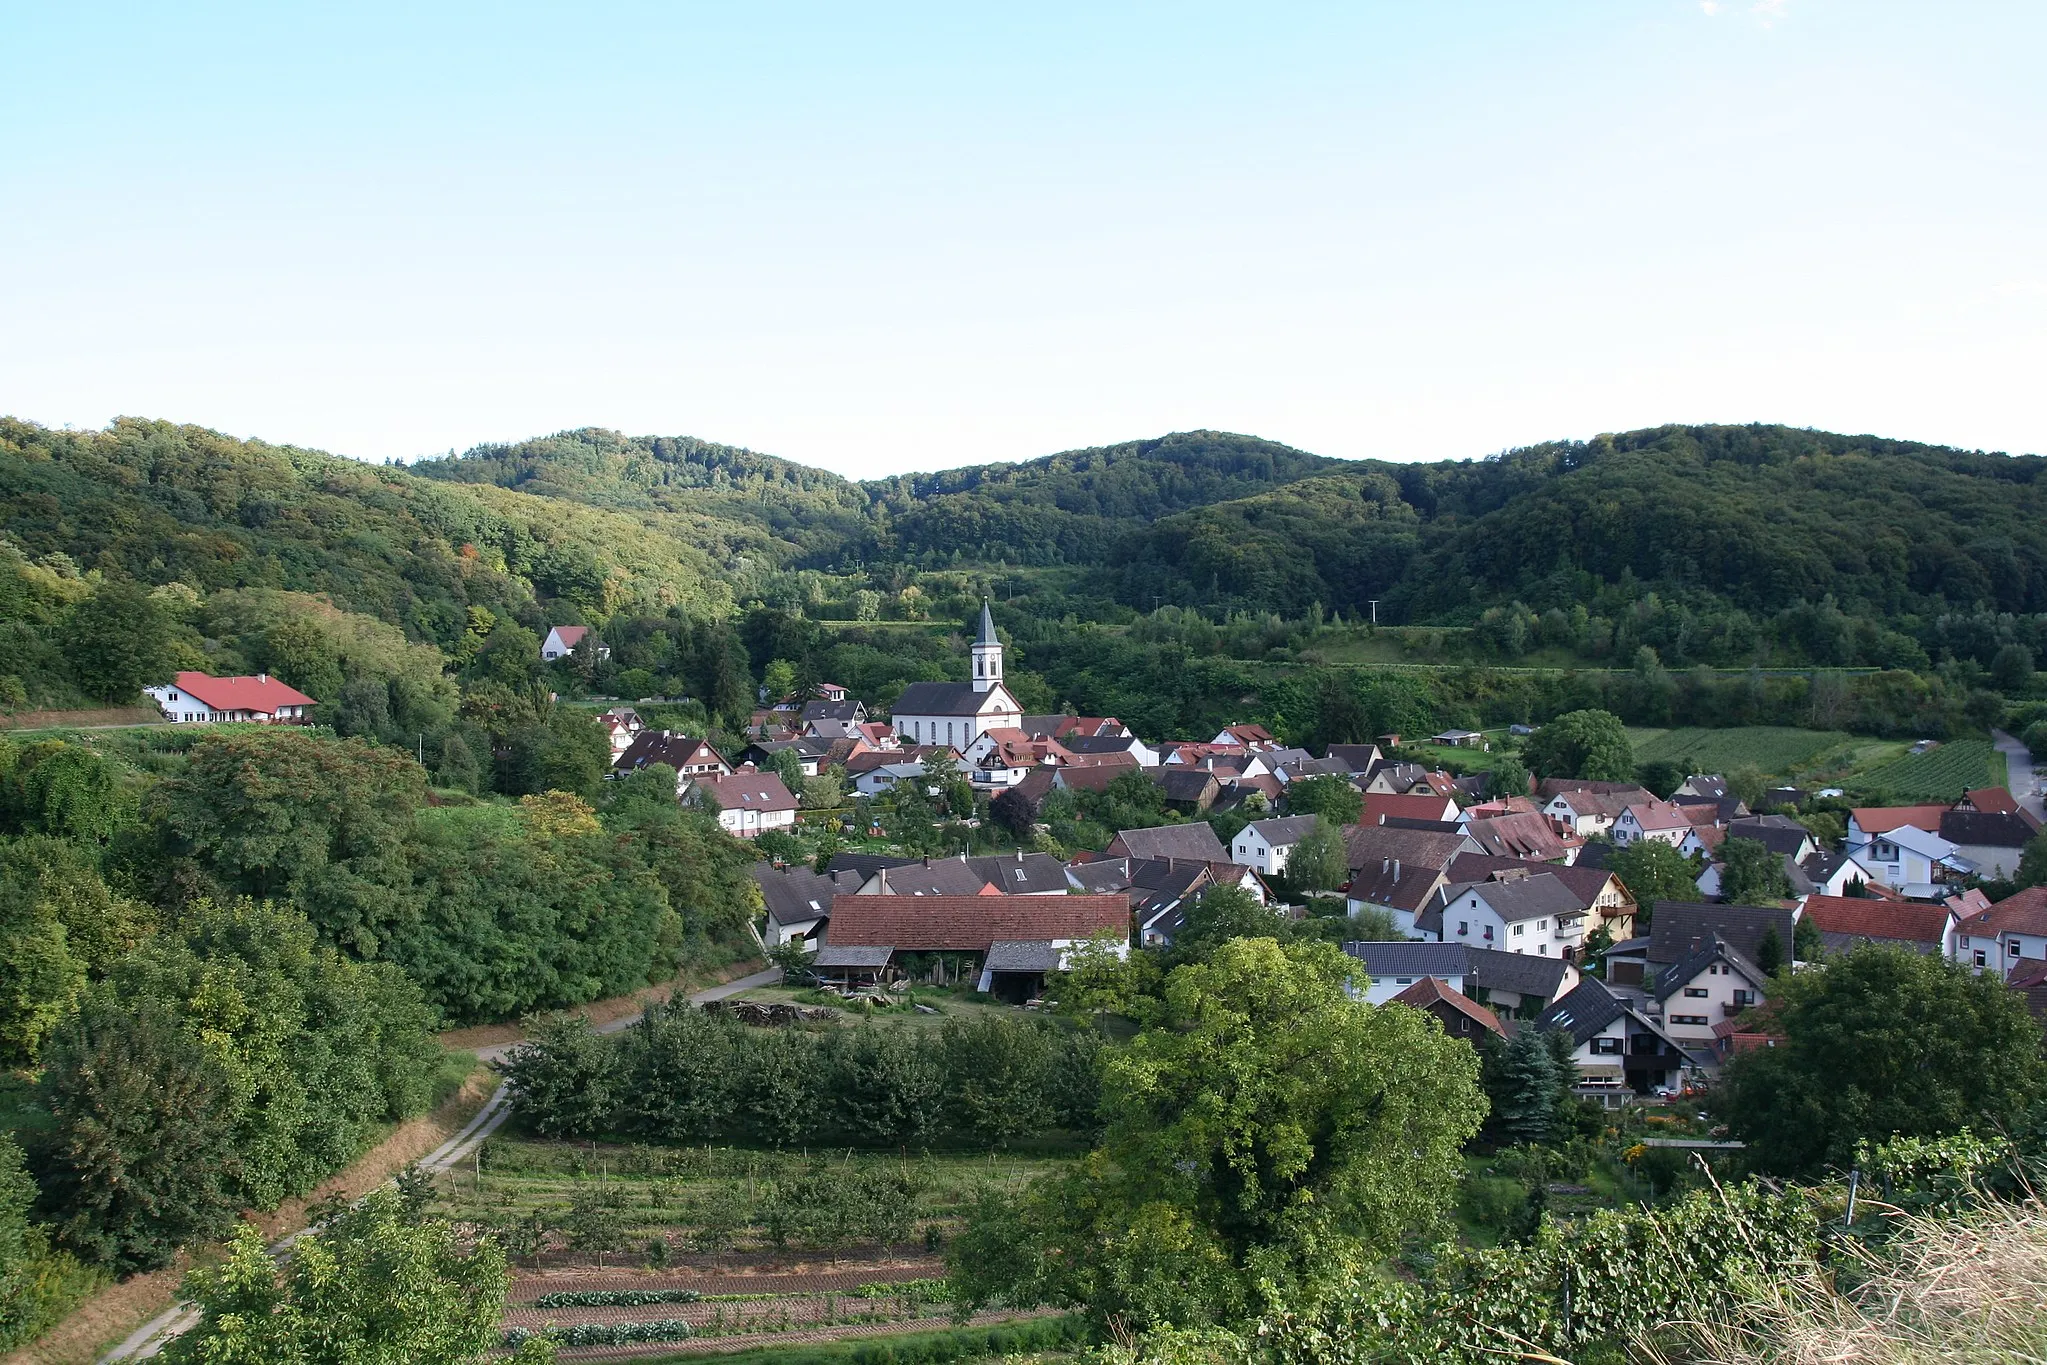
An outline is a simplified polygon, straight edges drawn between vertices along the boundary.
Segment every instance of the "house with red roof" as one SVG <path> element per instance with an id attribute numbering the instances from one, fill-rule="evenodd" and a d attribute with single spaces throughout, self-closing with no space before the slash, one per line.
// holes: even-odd
<path id="1" fill-rule="evenodd" d="M 215 677 L 196 671 L 178 672 L 170 683 L 143 688 L 171 723 L 304 723 L 316 700 L 286 685 L 266 673 L 251 676 Z"/>
<path id="2" fill-rule="evenodd" d="M 1459 808 L 1453 798 L 1435 794 L 1366 793 L 1364 797 L 1358 824 L 1368 826 L 1380 825 L 1388 817 L 1417 820 L 1453 822 L 1459 818 Z"/>
<path id="3" fill-rule="evenodd" d="M 589 635 L 589 627 L 581 625 L 560 625 L 551 627 L 541 646 L 542 660 L 550 662 L 570 656 L 584 641 Z M 608 658 L 610 650 L 599 643 L 596 647 L 599 658 Z"/>
<path id="4" fill-rule="evenodd" d="M 1392 997 L 1388 1003 L 1406 1005 L 1437 1017 L 1446 1035 L 1462 1038 L 1476 1048 L 1486 1033 L 1504 1037 L 1504 1029 L 1494 1011 L 1478 1004 L 1435 976 L 1426 976 Z"/>
<path id="5" fill-rule="evenodd" d="M 749 764 L 726 775 L 705 773 L 689 781 L 683 800 L 699 804 L 707 800 L 717 806 L 719 824 L 726 832 L 742 838 L 756 838 L 765 831 L 793 829 L 798 803 L 776 773 L 759 771 Z"/>
<path id="6" fill-rule="evenodd" d="M 2047 886 L 2037 886 L 2020 892 L 1962 920 L 1958 928 L 1959 960 L 1978 972 L 1994 972 L 2007 979 L 2028 971 L 2047 958 Z"/>
<path id="7" fill-rule="evenodd" d="M 1651 800 L 1628 805 L 1615 820 L 1611 828 L 1612 842 L 1621 847 L 1627 847 L 1638 841 L 1645 840 L 1665 843 L 1675 848 L 1683 843 L 1694 828 L 1683 807 L 1673 802 Z"/>
<path id="8" fill-rule="evenodd" d="M 1901 947 L 1930 956 L 1952 957 L 1956 948 L 1956 913 L 1946 905 L 1892 900 L 1814 894 L 1802 898 L 1801 917 L 1817 926 L 1828 952 L 1843 952 L 1865 943 Z"/>
<path id="9" fill-rule="evenodd" d="M 1127 954 L 1132 902 L 1127 894 L 1061 895 L 862 895 L 837 898 L 824 941 L 812 963 L 820 976 L 878 981 L 900 971 L 904 954 L 965 954 L 977 958 L 976 989 L 1019 1002 L 1041 993 L 1046 974 L 1063 968 L 1074 945 L 1094 939 L 1109 940 L 1121 955 Z"/>

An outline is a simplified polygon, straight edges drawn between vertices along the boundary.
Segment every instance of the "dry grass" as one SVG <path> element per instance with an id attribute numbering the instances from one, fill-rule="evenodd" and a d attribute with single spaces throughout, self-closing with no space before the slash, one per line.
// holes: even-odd
<path id="1" fill-rule="evenodd" d="M 173 1303 L 188 1269 L 218 1258 L 220 1248 L 211 1246 L 182 1252 L 171 1267 L 114 1283 L 88 1299 L 41 1339 L 3 1358 L 0 1365 L 85 1365 Z M 378 1187 L 406 1166 L 438 1148 L 478 1111 L 497 1086 L 497 1076 L 480 1067 L 434 1113 L 398 1124 L 387 1138 L 303 1199 L 290 1201 L 271 1213 L 247 1215 L 271 1242 L 304 1226 L 311 1206 L 336 1193 L 353 1199 Z"/>
<path id="2" fill-rule="evenodd" d="M 1656 1353 L 1663 1365 L 1926 1365 L 1955 1361 L 1968 1365 L 2039 1365 L 2047 1360 L 2047 1206 L 2036 1201 L 1988 1206 L 1957 1218 L 1901 1218 L 1898 1235 L 1879 1250 L 1850 1252 L 1852 1261 L 1831 1273 L 1815 1265 L 1788 1266 L 1761 1284 L 1745 1286 L 1742 1306 L 1717 1321 L 1688 1325 L 1681 1348 Z"/>

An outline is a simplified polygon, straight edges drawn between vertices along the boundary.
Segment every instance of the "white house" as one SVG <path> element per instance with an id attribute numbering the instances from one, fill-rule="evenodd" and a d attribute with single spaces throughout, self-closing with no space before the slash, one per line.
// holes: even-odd
<path id="1" fill-rule="evenodd" d="M 610 762 L 615 765 L 645 727 L 641 719 L 632 707 L 621 706 L 611 708 L 599 715 L 598 722 L 606 730 L 611 756 Z"/>
<path id="2" fill-rule="evenodd" d="M 997 637 L 988 605 L 985 601 L 979 631 L 971 649 L 973 677 L 970 683 L 918 682 L 909 684 L 896 700 L 890 717 L 898 739 L 917 744 L 945 744 L 964 750 L 988 730 L 1020 728 L 1023 717 L 1021 706 L 1003 684 L 1003 648 Z"/>
<path id="3" fill-rule="evenodd" d="M 1616 819 L 1611 829 L 1612 839 L 1617 846 L 1626 847 L 1642 838 L 1667 844 L 1675 848 L 1681 845 L 1693 827 L 1683 808 L 1675 803 L 1652 801 L 1630 805 Z"/>
<path id="4" fill-rule="evenodd" d="M 1644 1093 L 1670 1083 L 1696 1063 L 1660 1022 L 1615 994 L 1596 978 L 1583 978 L 1574 989 L 1543 1012 L 1534 1027 L 1567 1031 L 1573 1043 L 1572 1058 L 1577 1074 L 1576 1092 L 1609 1105 L 1625 1102 L 1630 1093 Z"/>
<path id="5" fill-rule="evenodd" d="M 1231 861 L 1268 876 L 1283 874 L 1293 849 L 1301 839 L 1313 830 L 1319 817 L 1311 815 L 1265 819 L 1247 824 L 1234 838 L 1231 850 Z"/>
<path id="6" fill-rule="evenodd" d="M 200 672 L 178 672 L 170 683 L 146 687 L 142 690 L 154 699 L 167 719 L 174 723 L 242 722 L 265 723 L 292 723 L 305 721 L 309 709 L 318 702 L 266 674 L 217 678 Z"/>
<path id="7" fill-rule="evenodd" d="M 1914 824 L 1897 824 L 1881 833 L 1867 834 L 1859 844 L 1852 820 L 1847 849 L 1850 856 L 1872 872 L 1878 881 L 1913 898 L 1933 897 L 1941 887 L 1965 876 L 1974 870 L 1953 843 Z"/>
<path id="8" fill-rule="evenodd" d="M 1574 957 L 1583 943 L 1588 905 L 1553 873 L 1538 873 L 1524 877 L 1453 887 L 1441 912 L 1443 941 L 1530 955 Z"/>
<path id="9" fill-rule="evenodd" d="M 1716 936 L 1681 961 L 1668 968 L 1656 979 L 1652 997 L 1662 1013 L 1664 1028 L 1670 1037 L 1701 1058 L 1715 1055 L 1714 1027 L 1765 1001 L 1768 976 L 1742 955 Z"/>
<path id="10" fill-rule="evenodd" d="M 892 789 L 899 781 L 923 778 L 925 770 L 922 760 L 906 760 L 901 762 L 883 763 L 863 770 L 854 777 L 854 787 L 859 794 L 871 797 Z"/>
<path id="11" fill-rule="evenodd" d="M 613 764 L 614 775 L 623 776 L 654 764 L 666 765 L 676 772 L 677 796 L 681 795 L 692 781 L 702 777 L 729 775 L 734 769 L 707 740 L 667 730 L 643 730 L 635 736 Z"/>
<path id="12" fill-rule="evenodd" d="M 559 625 L 551 627 L 541 647 L 541 656 L 544 661 L 552 661 L 570 656 L 589 634 L 589 627 L 580 625 Z M 598 644 L 597 649 L 598 658 L 608 658 L 610 653 L 609 647 Z"/>
<path id="13" fill-rule="evenodd" d="M 1980 972 L 1993 971 L 2004 979 L 2047 958 L 2047 886 L 2030 888 L 1962 920 L 1957 932 L 1958 960 Z"/>
<path id="14" fill-rule="evenodd" d="M 707 798 L 718 807 L 718 822 L 725 831 L 742 838 L 754 838 L 769 830 L 790 831 L 796 822 L 797 801 L 776 774 L 761 772 L 747 765 L 728 775 L 705 774 L 690 783 L 687 798 L 696 802 Z"/>
<path id="15" fill-rule="evenodd" d="M 1477 989 L 1477 976 L 1468 950 L 1462 945 L 1402 940 L 1398 941 L 1350 941 L 1343 944 L 1343 951 L 1362 965 L 1355 975 L 1364 981 L 1351 987 L 1350 994 L 1374 1005 L 1383 1004 L 1423 979 L 1431 976 L 1470 998 Z"/>
<path id="16" fill-rule="evenodd" d="M 1974 867 L 1978 876 L 1987 880 L 2005 880 L 2014 876 L 2023 857 L 2025 846 L 2040 833 L 2037 824 L 2014 803 L 2009 811 L 1984 811 L 1958 808 L 1944 812 L 1937 833 L 1957 847 L 1957 856 Z"/>

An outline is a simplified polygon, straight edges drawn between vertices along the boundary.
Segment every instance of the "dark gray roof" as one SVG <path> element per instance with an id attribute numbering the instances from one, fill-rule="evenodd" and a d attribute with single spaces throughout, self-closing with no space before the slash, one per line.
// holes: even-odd
<path id="1" fill-rule="evenodd" d="M 1319 817 L 1312 814 L 1264 819 L 1250 822 L 1247 828 L 1255 829 L 1269 845 L 1282 846 L 1291 846 L 1313 830 Z"/>
<path id="2" fill-rule="evenodd" d="M 1683 785 L 1688 786 L 1697 796 L 1716 799 L 1724 797 L 1728 794 L 1725 777 L 1718 775 L 1701 775 L 1695 774 L 1689 776 Z"/>
<path id="3" fill-rule="evenodd" d="M 994 941 L 983 959 L 983 967 L 991 971 L 1040 973 L 1056 970 L 1060 966 L 1061 950 L 1050 941 Z"/>
<path id="4" fill-rule="evenodd" d="M 1950 810 L 1941 817 L 1939 832 L 1942 838 L 1959 845 L 1990 847 L 2022 848 L 2036 835 L 2036 831 L 2021 815 L 2011 812 L 1983 812 Z"/>
<path id="5" fill-rule="evenodd" d="M 1337 758 L 1307 758 L 1279 762 L 1271 765 L 1276 771 L 1284 771 L 1290 781 L 1321 776 L 1348 778 L 1352 775 L 1352 770 L 1344 760 Z"/>
<path id="6" fill-rule="evenodd" d="M 1453 899 L 1468 892 L 1474 892 L 1503 920 L 1510 923 L 1541 917 L 1564 916 L 1585 912 L 1588 903 L 1560 879 L 1546 872 L 1511 880 L 1489 881 L 1454 887 L 1450 894 Z"/>
<path id="7" fill-rule="evenodd" d="M 1609 858 L 1615 850 L 1615 845 L 1602 840 L 1590 840 L 1585 843 L 1574 860 L 1572 867 L 1605 869 Z"/>
<path id="8" fill-rule="evenodd" d="M 1173 858 L 1209 862 L 1227 862 L 1230 857 L 1207 822 L 1190 822 L 1158 827 L 1119 831 L 1117 836 L 1128 855 L 1134 858 Z"/>
<path id="9" fill-rule="evenodd" d="M 1469 949 L 1475 974 L 1475 986 L 1488 990 L 1497 990 L 1548 1000 L 1556 995 L 1570 965 L 1564 959 L 1473 947 Z"/>
<path id="10" fill-rule="evenodd" d="M 768 917 L 777 924 L 786 925 L 803 923 L 829 915 L 833 899 L 839 890 L 830 879 L 800 867 L 777 869 L 763 860 L 754 864 L 751 870 L 753 877 L 760 889 Z"/>
<path id="11" fill-rule="evenodd" d="M 1147 773 L 1160 788 L 1168 801 L 1199 801 L 1205 799 L 1220 785 L 1214 772 L 1201 769 L 1191 769 L 1181 765 L 1150 768 Z"/>
<path id="12" fill-rule="evenodd" d="M 1374 976 L 1433 976 L 1462 979 L 1471 973 L 1470 951 L 1465 944 L 1403 940 L 1353 940 L 1342 943 L 1342 951 L 1363 963 L 1367 972 Z"/>
<path id="13" fill-rule="evenodd" d="M 970 896 L 978 895 L 990 880 L 976 868 L 956 858 L 938 858 L 929 862 L 884 869 L 879 875 L 876 893 L 885 895 Z M 1064 890 L 1063 868 L 1060 884 Z"/>
<path id="14" fill-rule="evenodd" d="M 1575 1045 L 1581 1046 L 1625 1014 L 1624 1006 L 1595 978 L 1585 976 L 1572 991 L 1546 1009 L 1534 1022 L 1537 1029 L 1563 1029 L 1569 1032 Z"/>
<path id="15" fill-rule="evenodd" d="M 1099 754 L 1127 752 L 1142 742 L 1134 736 L 1091 736 L 1073 735 L 1058 742 L 1070 752 L 1080 754 Z"/>
<path id="16" fill-rule="evenodd" d="M 1783 956 L 1788 960 L 1792 950 L 1795 922 L 1791 909 L 1676 901 L 1656 901 L 1651 915 L 1649 963 L 1677 964 L 1717 936 L 1752 963 L 1760 956 L 1759 948 L 1769 930 L 1775 928 Z"/>
<path id="17" fill-rule="evenodd" d="M 895 715 L 972 716 L 978 714 L 986 699 L 986 693 L 976 691 L 970 682 L 910 682 L 897 698 L 890 711 Z"/>
<path id="18" fill-rule="evenodd" d="M 1460 843 L 1466 836 L 1464 827 L 1455 821 L 1436 821 L 1394 816 L 1383 816 L 1379 822 L 1378 828 L 1445 833 L 1454 833 L 1460 836 Z"/>
<path id="19" fill-rule="evenodd" d="M 966 860 L 970 867 L 1005 894 L 1062 893 L 1067 889 L 1065 867 L 1058 859 L 1048 854 L 1034 852 L 973 857 Z"/>
<path id="20" fill-rule="evenodd" d="M 1326 747 L 1325 757 L 1340 760 L 1351 773 L 1364 773 L 1381 757 L 1378 746 L 1371 744 L 1333 744 Z"/>
<path id="21" fill-rule="evenodd" d="M 826 866 L 826 874 L 833 875 L 848 871 L 855 873 L 863 880 L 886 868 L 906 866 L 921 860 L 913 858 L 852 852 L 840 852 L 832 855 Z"/>
<path id="22" fill-rule="evenodd" d="M 1745 839 L 1760 843 L 1775 853 L 1795 855 L 1805 843 L 1814 842 L 1806 829 L 1785 817 L 1771 815 L 1737 820 L 1727 826 L 1727 839 Z"/>
<path id="23" fill-rule="evenodd" d="M 813 700 L 805 704 L 800 714 L 800 723 L 807 724 L 822 721 L 838 721 L 850 724 L 855 723 L 864 715 L 864 707 L 858 700 L 848 699 L 840 701 Z"/>
<path id="24" fill-rule="evenodd" d="M 1702 945 L 1700 949 L 1664 970 L 1655 980 L 1653 995 L 1658 1001 L 1666 1001 L 1690 983 L 1715 962 L 1723 959 L 1759 986 L 1768 978 L 1751 961 L 1720 939 L 1716 937 Z"/>
<path id="25" fill-rule="evenodd" d="M 812 959 L 813 964 L 820 968 L 859 968 L 878 969 L 886 966 L 894 949 L 888 946 L 853 945 L 835 946 L 828 942 L 818 948 Z"/>
<path id="26" fill-rule="evenodd" d="M 1129 859 L 1115 858 L 1068 863 L 1065 870 L 1070 882 L 1078 885 L 1085 894 L 1104 894 L 1127 890 L 1131 884 L 1131 863 Z"/>

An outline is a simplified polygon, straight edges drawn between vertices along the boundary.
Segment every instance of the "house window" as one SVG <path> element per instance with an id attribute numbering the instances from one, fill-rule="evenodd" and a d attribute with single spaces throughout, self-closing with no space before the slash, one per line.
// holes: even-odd
<path id="1" fill-rule="evenodd" d="M 1491 925 L 1485 925 L 1483 934 L 1484 940 L 1491 941 L 1494 937 L 1494 927 Z"/>
<path id="2" fill-rule="evenodd" d="M 1733 994 L 1733 1003 L 1740 1006 L 1749 1006 L 1756 1003 L 1754 992 L 1746 990 L 1736 990 Z"/>
<path id="3" fill-rule="evenodd" d="M 1974 965 L 1980 968 L 1987 966 L 1987 953 L 1983 950 L 1976 950 L 1974 953 Z"/>
<path id="4" fill-rule="evenodd" d="M 1678 1025 L 1689 1025 L 1702 1026 L 1708 1024 L 1707 1016 L 1689 1015 L 1671 1015 L 1671 1023 Z"/>
<path id="5" fill-rule="evenodd" d="M 1534 924 L 1537 931 L 1546 930 L 1549 926 L 1549 921 L 1546 919 L 1540 919 Z"/>
<path id="6" fill-rule="evenodd" d="M 1512 926 L 1512 935 L 1517 937 L 1523 935 L 1526 925 L 1519 923 Z"/>
<path id="7" fill-rule="evenodd" d="M 1413 984 L 1414 977 L 1400 977 L 1396 978 L 1396 984 L 1404 986 Z"/>
<path id="8" fill-rule="evenodd" d="M 1699 998 L 1701 999 L 1709 997 L 1709 990 L 1705 988 L 1689 987 L 1682 992 L 1686 998 Z"/>
<path id="9" fill-rule="evenodd" d="M 1599 1037 L 1591 1040 L 1591 1052 L 1596 1055 L 1620 1055 L 1623 1051 L 1622 1040 L 1617 1038 Z"/>
<path id="10" fill-rule="evenodd" d="M 1468 921 L 1459 921 L 1457 931 L 1460 936 L 1468 934 L 1469 930 Z"/>
<path id="11" fill-rule="evenodd" d="M 2021 957 L 2021 943 L 2017 938 L 2008 943 L 2007 948 L 2009 957 L 2016 958 Z"/>

